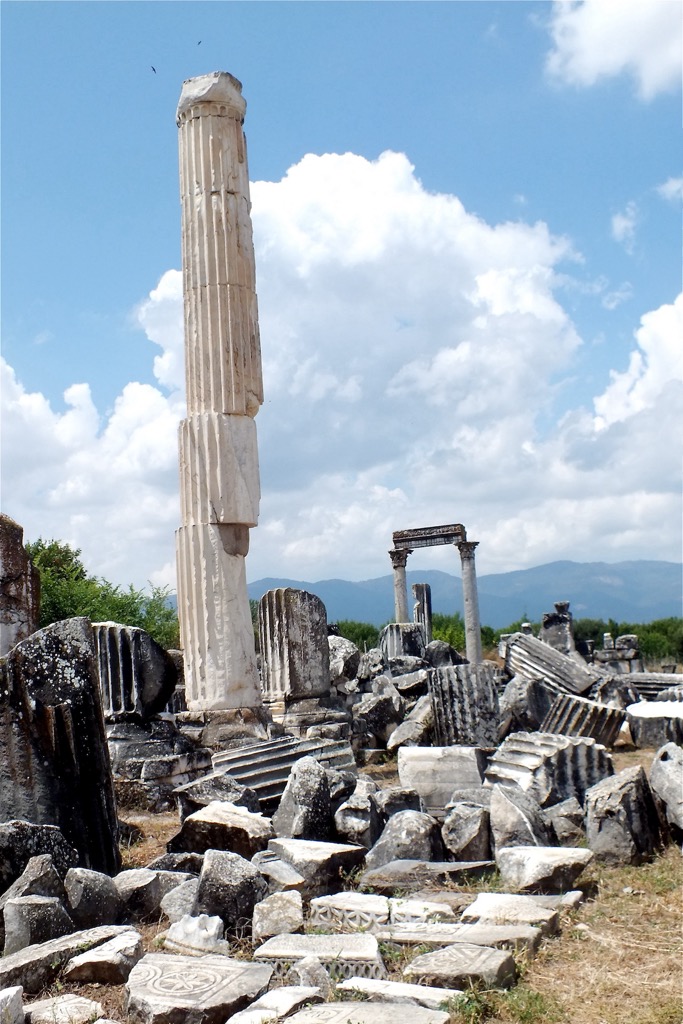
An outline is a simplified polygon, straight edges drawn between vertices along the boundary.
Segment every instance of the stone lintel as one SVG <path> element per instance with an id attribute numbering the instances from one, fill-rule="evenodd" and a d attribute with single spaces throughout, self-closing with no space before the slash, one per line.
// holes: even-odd
<path id="1" fill-rule="evenodd" d="M 452 524 L 439 526 L 396 531 L 392 535 L 394 548 L 399 549 L 436 546 L 450 544 L 458 544 L 466 540 L 466 530 L 462 524 Z"/>

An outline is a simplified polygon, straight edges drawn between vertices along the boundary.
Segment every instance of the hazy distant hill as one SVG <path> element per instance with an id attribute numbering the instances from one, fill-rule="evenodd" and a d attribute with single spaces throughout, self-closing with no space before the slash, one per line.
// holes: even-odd
<path id="1" fill-rule="evenodd" d="M 569 600 L 574 618 L 611 618 L 623 622 L 645 622 L 682 614 L 682 565 L 675 563 L 656 561 L 633 561 L 610 564 L 559 561 L 528 569 L 505 573 L 478 576 L 478 584 L 481 622 L 494 628 L 501 628 L 522 617 L 537 622 L 545 611 L 553 611 L 554 601 Z M 269 589 L 289 586 L 316 594 L 326 605 L 329 621 L 351 619 L 380 625 L 393 619 L 393 576 L 389 574 L 378 578 L 356 582 L 335 579 L 311 582 L 272 578 L 261 579 L 248 585 L 249 598 L 258 599 Z M 412 604 L 411 584 L 418 582 L 429 583 L 431 587 L 433 610 L 449 614 L 463 611 L 461 579 L 439 570 L 407 571 L 409 608 Z"/>

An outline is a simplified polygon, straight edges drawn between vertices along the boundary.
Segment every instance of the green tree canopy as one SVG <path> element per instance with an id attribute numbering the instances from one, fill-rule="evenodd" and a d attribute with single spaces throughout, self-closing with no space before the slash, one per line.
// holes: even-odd
<path id="1" fill-rule="evenodd" d="M 358 647 L 361 652 L 377 647 L 379 639 L 379 629 L 372 624 L 353 620 L 341 620 L 337 624 L 341 636 L 353 642 Z"/>
<path id="2" fill-rule="evenodd" d="M 130 587 L 123 589 L 103 579 L 89 575 L 81 559 L 81 551 L 57 540 L 45 541 L 41 537 L 37 541 L 24 545 L 39 573 L 41 588 L 39 627 L 71 617 L 84 616 L 95 622 L 110 621 L 145 629 L 156 641 L 166 648 L 178 648 L 180 641 L 177 613 L 169 603 L 169 588 L 151 587 L 150 593 Z"/>

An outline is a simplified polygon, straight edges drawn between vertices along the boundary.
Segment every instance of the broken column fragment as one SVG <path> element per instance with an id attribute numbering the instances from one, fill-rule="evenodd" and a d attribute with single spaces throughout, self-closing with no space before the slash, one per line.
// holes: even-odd
<path id="1" fill-rule="evenodd" d="M 39 575 L 23 546 L 23 528 L 7 516 L 0 513 L 0 657 L 6 655 L 14 646 L 37 630 L 39 621 L 40 587 Z"/>
<path id="2" fill-rule="evenodd" d="M 257 524 L 260 493 L 255 417 L 263 398 L 246 146 L 242 126 L 246 106 L 239 81 L 227 73 L 217 72 L 185 81 L 176 114 L 179 133 L 187 417 L 180 426 L 179 439 L 182 524 L 177 534 L 178 606 L 185 663 L 186 700 L 189 712 L 261 708 L 253 631 L 246 584 L 245 559 L 249 545 L 249 529 Z"/>
<path id="3" fill-rule="evenodd" d="M 264 698 L 268 705 L 283 709 L 284 705 L 298 700 L 329 695 L 330 686 L 329 649 L 327 634 L 327 615 L 323 602 L 313 594 L 292 588 L 278 588 L 263 595 L 259 604 L 259 634 L 262 663 L 262 682 Z"/>
<path id="4" fill-rule="evenodd" d="M 177 671 L 172 658 L 145 630 L 112 622 L 93 623 L 93 630 L 101 690 L 104 716 L 111 720 L 134 717 L 147 719 L 162 711 L 171 697 L 177 678 Z"/>
<path id="5" fill-rule="evenodd" d="M 586 790 L 606 777 L 613 775 L 612 760 L 605 748 L 591 739 L 541 733 L 532 734 L 516 733 L 509 736 L 491 757 L 486 772 L 486 783 L 519 786 L 535 798 L 541 806 L 549 806 L 574 796 L 583 805 Z"/>
<path id="6" fill-rule="evenodd" d="M 570 602 L 555 602 L 555 611 L 550 613 L 544 613 L 538 639 L 547 644 L 560 653 L 569 656 L 576 656 L 576 650 L 573 633 L 573 618 L 569 608 Z"/>
<path id="7" fill-rule="evenodd" d="M 430 585 L 425 583 L 417 583 L 412 585 L 412 591 L 415 601 L 413 618 L 422 628 L 426 646 L 432 641 L 432 612 L 431 589 Z"/>
<path id="8" fill-rule="evenodd" d="M 430 670 L 429 675 L 429 690 L 434 716 L 434 731 L 437 745 L 444 746 L 455 744 L 466 746 L 495 747 L 498 741 L 499 708 L 498 694 L 495 683 L 495 667 L 491 662 L 475 664 L 462 665 Z"/>
<path id="9" fill-rule="evenodd" d="M 109 758 L 105 736 L 92 627 L 86 618 L 76 618 L 54 623 L 21 642 L 0 663 L 0 821 L 18 817 L 37 824 L 58 825 L 66 839 L 79 851 L 81 865 L 113 875 L 121 861 L 117 845 L 117 821 Z"/>
<path id="10" fill-rule="evenodd" d="M 581 659 L 575 660 L 560 653 L 547 644 L 526 633 L 521 632 L 510 635 L 505 642 L 505 668 L 509 676 L 519 675 L 531 679 L 540 679 L 563 692 L 582 694 L 603 678 L 603 674 L 582 663 Z"/>
<path id="11" fill-rule="evenodd" d="M 349 717 L 341 702 L 330 697 L 330 662 L 326 608 L 316 595 L 292 588 L 278 588 L 263 595 L 259 604 L 259 630 L 263 699 L 275 720 L 281 722 L 289 731 L 303 735 L 310 726 L 349 722 Z"/>
<path id="12" fill-rule="evenodd" d="M 571 694 L 558 694 L 540 726 L 540 731 L 544 733 L 554 733 L 575 736 L 586 736 L 591 737 L 604 746 L 613 746 L 627 717 L 626 712 L 618 708 L 588 700 Z"/>

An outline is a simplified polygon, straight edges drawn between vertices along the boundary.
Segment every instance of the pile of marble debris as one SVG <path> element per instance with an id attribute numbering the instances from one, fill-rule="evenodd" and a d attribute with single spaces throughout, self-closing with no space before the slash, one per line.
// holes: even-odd
<path id="1" fill-rule="evenodd" d="M 253 1024 L 288 1016 L 297 1024 L 322 1024 L 334 1020 L 373 1024 L 390 1002 L 392 1016 L 405 1011 L 394 1003 L 411 1003 L 408 1012 L 429 1024 L 446 1024 L 445 1004 L 472 981 L 499 988 L 515 985 L 518 958 L 533 956 L 542 942 L 558 942 L 562 910 L 581 903 L 580 875 L 594 858 L 611 863 L 640 863 L 653 855 L 667 828 L 683 835 L 683 750 L 670 743 L 657 752 L 648 779 L 641 767 L 614 773 L 607 752 L 593 740 L 546 735 L 515 740 L 515 756 L 473 747 L 405 748 L 398 754 L 399 785 L 380 790 L 372 780 L 325 768 L 308 756 L 296 762 L 273 818 L 261 813 L 256 795 L 233 779 L 231 801 L 215 800 L 184 816 L 164 855 L 144 867 L 109 875 L 78 867 L 78 854 L 55 827 L 13 822 L 0 826 L 0 852 L 4 870 L 0 909 L 5 956 L 0 960 L 0 1012 L 3 1022 L 105 1020 L 101 1006 L 72 993 L 48 998 L 45 991 L 59 978 L 63 984 L 125 985 L 125 1019 L 162 1024 L 185 1020 Z M 465 882 L 496 867 L 507 893 L 467 894 Z M 418 947 L 425 951 L 408 959 L 400 981 L 388 978 L 386 950 Z M 139 926 L 152 921 L 166 924 L 154 952 L 144 952 Z M 235 958 L 235 941 L 253 943 L 249 960 Z M 318 1005 L 332 997 L 353 1002 Z"/>

